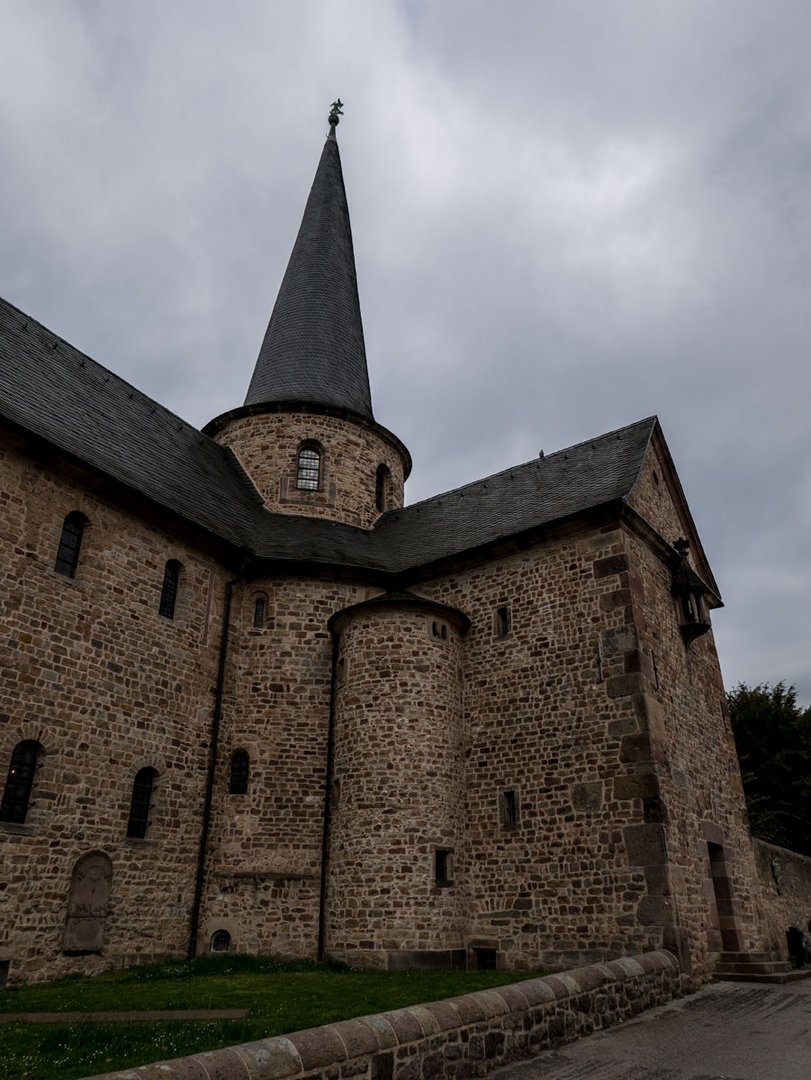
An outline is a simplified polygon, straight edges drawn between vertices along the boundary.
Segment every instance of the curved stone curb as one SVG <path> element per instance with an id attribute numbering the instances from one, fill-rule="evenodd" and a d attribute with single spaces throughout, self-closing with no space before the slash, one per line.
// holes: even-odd
<path id="1" fill-rule="evenodd" d="M 430 1003 L 416 1005 L 383 1014 L 357 1018 L 238 1046 L 92 1077 L 85 1080 L 294 1080 L 347 1080 L 456 1080 L 483 1075 L 500 1066 L 626 1020 L 645 1009 L 668 1001 L 680 988 L 680 968 L 674 954 L 661 950 Z"/>

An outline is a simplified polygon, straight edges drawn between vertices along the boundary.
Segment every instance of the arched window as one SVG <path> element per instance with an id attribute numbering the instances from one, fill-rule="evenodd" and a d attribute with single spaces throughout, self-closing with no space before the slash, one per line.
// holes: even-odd
<path id="1" fill-rule="evenodd" d="M 231 935 L 226 929 L 219 929 L 213 933 L 210 943 L 210 948 L 211 952 L 229 952 L 231 949 Z"/>
<path id="2" fill-rule="evenodd" d="M 257 596 L 254 601 L 253 628 L 262 628 L 265 622 L 266 608 L 266 598 L 263 596 Z"/>
<path id="3" fill-rule="evenodd" d="M 128 837 L 141 839 L 145 837 L 149 823 L 150 806 L 156 770 L 150 767 L 144 767 L 136 775 L 133 785 L 127 832 Z"/>
<path id="4" fill-rule="evenodd" d="M 386 508 L 387 483 L 390 475 L 389 469 L 384 464 L 380 464 L 377 469 L 376 475 L 375 496 L 375 503 L 376 509 L 382 513 Z"/>
<path id="5" fill-rule="evenodd" d="M 237 750 L 232 754 L 230 766 L 229 793 L 237 795 L 246 794 L 248 786 L 249 772 L 249 756 L 247 752 L 243 750 Z"/>
<path id="6" fill-rule="evenodd" d="M 40 748 L 35 740 L 26 740 L 17 744 L 13 750 L 0 808 L 0 820 L 21 823 L 25 821 L 37 766 L 37 759 Z"/>
<path id="7" fill-rule="evenodd" d="M 170 560 L 166 562 L 159 606 L 159 614 L 164 617 L 170 619 L 174 618 L 181 568 L 181 563 L 176 560 Z"/>
<path id="8" fill-rule="evenodd" d="M 310 442 L 301 446 L 298 452 L 297 463 L 297 474 L 296 485 L 298 489 L 316 491 L 320 489 L 321 473 L 321 453 L 318 447 Z"/>
<path id="9" fill-rule="evenodd" d="M 55 572 L 71 578 L 75 577 L 84 530 L 87 520 L 83 514 L 74 510 L 65 517 L 54 566 Z"/>

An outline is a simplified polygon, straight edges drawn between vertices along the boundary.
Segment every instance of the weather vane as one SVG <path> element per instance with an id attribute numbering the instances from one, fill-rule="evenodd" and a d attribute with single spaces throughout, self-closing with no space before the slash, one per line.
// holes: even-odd
<path id="1" fill-rule="evenodd" d="M 340 117 L 343 113 L 343 104 L 339 98 L 331 104 L 328 120 L 330 126 L 334 128 L 340 121 Z"/>

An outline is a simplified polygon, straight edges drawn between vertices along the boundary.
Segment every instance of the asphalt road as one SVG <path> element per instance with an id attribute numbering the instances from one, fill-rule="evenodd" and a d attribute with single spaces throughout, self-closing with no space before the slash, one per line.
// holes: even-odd
<path id="1" fill-rule="evenodd" d="M 698 992 L 650 1011 L 628 1023 L 555 1050 L 546 1051 L 533 1060 L 504 1068 L 491 1075 L 498 1080 L 811 1080 L 811 978 L 781 986 L 725 982 L 712 984 Z"/>

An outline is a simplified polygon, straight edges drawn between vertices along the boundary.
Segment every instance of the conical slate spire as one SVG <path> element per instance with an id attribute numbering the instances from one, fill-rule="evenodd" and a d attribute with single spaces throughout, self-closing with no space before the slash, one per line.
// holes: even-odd
<path id="1" fill-rule="evenodd" d="M 274 307 L 245 400 L 245 406 L 292 401 L 345 408 L 373 420 L 349 215 L 335 130 L 336 121 L 330 116 L 330 132 L 324 147 L 291 257 Z"/>

